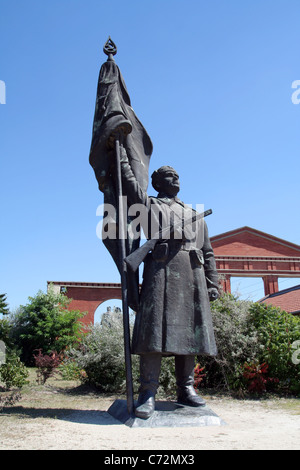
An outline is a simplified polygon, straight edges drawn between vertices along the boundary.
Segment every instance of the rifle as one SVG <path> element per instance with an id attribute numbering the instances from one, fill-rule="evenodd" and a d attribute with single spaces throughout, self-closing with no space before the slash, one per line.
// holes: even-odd
<path id="1" fill-rule="evenodd" d="M 124 260 L 129 267 L 130 267 L 134 273 L 150 251 L 153 251 L 158 241 L 163 239 L 164 235 L 170 233 L 170 227 L 166 227 L 155 234 L 153 238 L 144 243 L 143 245 L 127 256 Z M 188 225 L 201 219 L 211 214 L 213 210 L 209 209 L 190 218 L 185 222 L 184 221 L 184 226 Z M 175 224 L 173 230 L 175 230 L 182 227 L 182 219 L 179 223 Z"/>

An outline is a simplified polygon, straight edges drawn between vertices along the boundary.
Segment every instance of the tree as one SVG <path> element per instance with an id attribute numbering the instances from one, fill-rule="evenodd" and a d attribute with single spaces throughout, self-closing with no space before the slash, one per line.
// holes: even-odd
<path id="1" fill-rule="evenodd" d="M 68 310 L 68 306 L 71 301 L 68 297 L 62 294 L 56 294 L 50 290 L 47 294 L 39 291 L 35 297 L 29 297 L 29 302 L 26 306 L 21 306 L 18 312 L 13 319 L 14 324 L 12 330 L 12 332 L 16 345 L 21 348 L 21 359 L 28 365 L 32 363 L 34 351 L 40 350 L 45 354 L 49 354 L 54 351 L 60 353 L 72 346 L 79 340 L 82 326 L 79 320 L 85 314 L 77 310 Z"/>
<path id="2" fill-rule="evenodd" d="M 4 315 L 8 315 L 9 314 L 9 310 L 6 297 L 6 294 L 0 294 L 0 314 Z"/>
<path id="3" fill-rule="evenodd" d="M 10 322 L 4 317 L 5 318 L 0 318 L 0 340 L 4 342 L 6 346 L 10 346 L 10 341 L 9 337 L 10 331 Z M 6 297 L 6 294 L 0 294 L 0 315 L 6 316 L 10 313 L 9 310 Z"/>

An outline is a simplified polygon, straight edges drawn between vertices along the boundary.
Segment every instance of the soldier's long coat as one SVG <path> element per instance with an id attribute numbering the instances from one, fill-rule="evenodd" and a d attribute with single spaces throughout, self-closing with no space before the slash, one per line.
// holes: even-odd
<path id="1" fill-rule="evenodd" d="M 132 354 L 159 353 L 163 355 L 194 355 L 201 354 L 215 356 L 217 352 L 212 323 L 210 304 L 207 287 L 218 287 L 218 278 L 213 251 L 211 246 L 205 221 L 201 219 L 193 225 L 189 225 L 184 228 L 184 239 L 177 233 L 172 239 L 159 241 L 153 253 L 149 253 L 145 260 L 142 287 L 140 295 L 139 310 L 137 311 L 132 341 Z M 127 161 L 123 159 L 122 164 L 123 192 L 127 195 L 129 205 L 138 203 L 144 205 L 147 209 L 149 216 L 160 212 L 163 227 L 169 224 L 171 213 L 175 214 L 175 222 L 171 220 L 171 227 L 181 216 L 188 217 L 196 213 L 177 198 L 169 198 L 159 194 L 157 198 L 148 196 L 146 192 L 142 190 L 135 178 Z"/>

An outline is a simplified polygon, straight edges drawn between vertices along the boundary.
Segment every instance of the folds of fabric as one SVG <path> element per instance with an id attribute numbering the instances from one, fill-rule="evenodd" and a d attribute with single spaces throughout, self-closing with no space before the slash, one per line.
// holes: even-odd
<path id="1" fill-rule="evenodd" d="M 103 242 L 113 258 L 120 271 L 122 260 L 120 260 L 118 244 L 118 226 L 119 222 L 118 207 L 118 199 L 115 186 L 114 151 L 113 146 L 114 134 L 121 131 L 124 146 L 134 174 L 141 187 L 146 191 L 148 184 L 148 173 L 149 163 L 153 148 L 151 140 L 148 134 L 132 108 L 129 95 L 123 78 L 119 69 L 114 60 L 109 58 L 102 66 L 99 75 L 92 138 L 89 160 L 94 170 L 100 191 L 104 193 L 104 205 L 114 206 L 115 211 L 109 213 L 105 220 L 107 224 L 113 224 L 116 228 L 116 237 L 103 237 Z M 130 307 L 136 310 L 138 305 L 138 272 L 136 273 L 128 273 L 128 280 L 129 290 L 128 294 Z M 139 247 L 140 240 L 126 231 L 126 256 Z M 126 215 L 125 220 L 128 227 L 131 222 L 131 218 Z"/>

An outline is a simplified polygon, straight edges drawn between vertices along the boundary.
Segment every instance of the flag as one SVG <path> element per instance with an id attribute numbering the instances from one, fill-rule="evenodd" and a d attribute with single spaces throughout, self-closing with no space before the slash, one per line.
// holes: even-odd
<path id="1" fill-rule="evenodd" d="M 149 163 L 153 148 L 151 140 L 148 134 L 132 108 L 130 98 L 122 75 L 111 54 L 102 66 L 99 75 L 93 129 L 89 161 L 94 170 L 100 191 L 104 193 L 104 205 L 109 204 L 115 207 L 115 218 L 110 215 L 110 221 L 106 217 L 106 222 L 118 225 L 117 196 L 112 173 L 112 163 L 114 159 L 114 149 L 112 135 L 117 129 L 121 129 L 125 137 L 123 145 L 127 154 L 133 172 L 142 189 L 146 192 L 148 184 L 148 173 Z M 138 306 L 138 273 L 128 273 L 128 299 L 130 307 L 136 311 Z M 117 239 L 104 238 L 103 242 L 113 258 L 120 272 L 122 261 L 119 256 L 119 247 Z M 139 247 L 140 240 L 131 238 L 130 233 L 127 233 L 126 246 L 126 256 Z M 127 218 L 127 226 L 132 221 Z"/>

